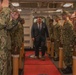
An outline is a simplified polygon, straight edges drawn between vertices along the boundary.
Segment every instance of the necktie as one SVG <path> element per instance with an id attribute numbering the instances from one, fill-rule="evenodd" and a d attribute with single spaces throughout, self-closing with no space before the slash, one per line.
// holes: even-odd
<path id="1" fill-rule="evenodd" d="M 39 31 L 41 28 L 40 23 L 39 25 Z"/>

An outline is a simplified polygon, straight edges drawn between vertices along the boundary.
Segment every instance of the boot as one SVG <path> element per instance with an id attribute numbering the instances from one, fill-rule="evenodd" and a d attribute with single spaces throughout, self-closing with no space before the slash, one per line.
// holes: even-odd
<path id="1" fill-rule="evenodd" d="M 55 57 L 57 58 L 54 58 L 54 61 L 59 61 L 59 57 Z"/>
<path id="2" fill-rule="evenodd" d="M 19 69 L 19 75 L 23 75 L 22 74 L 23 69 Z"/>
<path id="3" fill-rule="evenodd" d="M 72 72 L 72 67 L 68 66 L 66 68 L 61 71 L 65 74 L 71 74 Z"/>

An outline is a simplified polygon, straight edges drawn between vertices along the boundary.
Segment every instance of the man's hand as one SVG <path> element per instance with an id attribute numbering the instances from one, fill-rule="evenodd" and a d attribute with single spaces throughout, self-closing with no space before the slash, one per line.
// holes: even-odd
<path id="1" fill-rule="evenodd" d="M 15 21 L 19 16 L 18 14 L 15 14 L 14 17 Z"/>
<path id="2" fill-rule="evenodd" d="M 11 12 L 11 13 L 10 17 L 15 20 L 19 17 L 19 13 L 17 12 Z"/>
<path id="3" fill-rule="evenodd" d="M 36 39 L 32 38 L 32 42 L 33 41 Z"/>
<path id="4" fill-rule="evenodd" d="M 50 40 L 49 36 L 47 39 L 48 40 Z"/>
<path id="5" fill-rule="evenodd" d="M 9 0 L 3 0 L 2 5 L 2 7 L 9 7 Z"/>

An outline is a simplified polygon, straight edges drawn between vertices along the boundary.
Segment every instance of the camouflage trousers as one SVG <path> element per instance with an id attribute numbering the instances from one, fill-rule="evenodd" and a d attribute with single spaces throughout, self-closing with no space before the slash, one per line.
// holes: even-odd
<path id="1" fill-rule="evenodd" d="M 55 54 L 55 58 L 58 57 L 59 57 L 59 45 L 60 45 L 59 41 L 55 40 L 54 42 L 54 46 Z"/>
<path id="2" fill-rule="evenodd" d="M 11 58 L 10 60 L 10 54 L 9 53 L 11 52 L 6 52 L 2 50 L 0 52 L 0 75 L 11 75 L 11 60 L 10 62 Z"/>
<path id="3" fill-rule="evenodd" d="M 7 66 L 8 70 L 7 71 L 7 75 L 11 75 L 12 67 L 12 63 L 11 59 L 12 61 L 11 56 L 11 52 L 9 50 L 7 53 Z"/>
<path id="4" fill-rule="evenodd" d="M 6 52 L 5 52 L 1 50 L 0 53 L 0 75 L 7 75 L 7 56 Z"/>
<path id="5" fill-rule="evenodd" d="M 72 47 L 69 45 L 63 45 L 63 50 L 64 60 L 64 64 L 67 66 L 72 66 L 72 54 L 73 56 Z"/>

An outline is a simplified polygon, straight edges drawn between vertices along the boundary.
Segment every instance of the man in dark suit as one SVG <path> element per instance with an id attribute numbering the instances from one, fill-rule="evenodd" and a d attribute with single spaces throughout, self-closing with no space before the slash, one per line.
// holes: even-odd
<path id="1" fill-rule="evenodd" d="M 45 23 L 43 23 L 41 18 L 38 18 L 36 23 L 33 24 L 31 32 L 32 39 L 34 43 L 35 48 L 34 46 L 35 50 L 35 58 L 39 58 L 39 47 L 41 47 L 42 57 L 43 61 L 45 59 L 45 55 L 46 45 L 45 47 L 46 41 L 46 36 L 48 39 L 49 36 L 47 27 Z"/>

